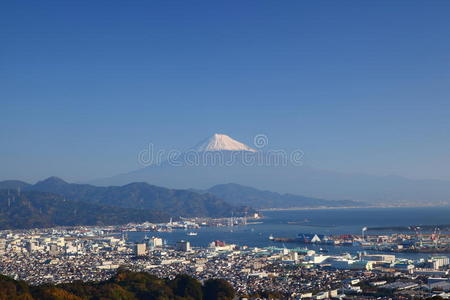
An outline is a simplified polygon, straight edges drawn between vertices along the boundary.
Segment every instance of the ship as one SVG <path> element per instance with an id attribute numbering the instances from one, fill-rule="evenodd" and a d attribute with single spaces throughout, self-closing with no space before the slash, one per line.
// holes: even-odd
<path id="1" fill-rule="evenodd" d="M 187 235 L 190 236 L 197 236 L 197 232 L 188 232 Z"/>

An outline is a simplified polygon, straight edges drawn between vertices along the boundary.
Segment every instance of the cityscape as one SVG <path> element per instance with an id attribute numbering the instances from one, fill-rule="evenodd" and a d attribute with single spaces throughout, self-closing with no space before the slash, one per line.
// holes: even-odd
<path id="1" fill-rule="evenodd" d="M 201 218 L 158 224 L 147 223 L 116 226 L 64 227 L 41 229 L 2 231 L 0 243 L 2 258 L 0 265 L 3 274 L 17 280 L 23 280 L 33 285 L 60 284 L 76 281 L 102 281 L 110 279 L 121 268 L 136 272 L 146 272 L 161 278 L 173 278 L 180 274 L 187 274 L 201 281 L 220 277 L 230 282 L 240 299 L 256 297 L 265 293 L 277 297 L 293 299 L 311 298 L 318 299 L 338 298 L 405 297 L 421 297 L 446 296 L 450 290 L 450 258 L 445 255 L 431 254 L 424 258 L 416 259 L 397 257 L 393 250 L 404 248 L 439 247 L 450 243 L 449 234 L 434 238 L 434 234 L 429 235 L 403 234 L 330 237 L 314 234 L 300 234 L 296 239 L 300 246 L 294 248 L 283 245 L 259 248 L 227 243 L 215 239 L 206 247 L 193 247 L 188 239 L 201 227 L 243 227 L 249 221 L 241 217 L 231 220 Z M 308 244 L 338 245 L 343 243 L 363 247 L 354 255 L 342 251 L 337 254 L 330 254 L 323 250 L 308 249 Z M 174 230 L 185 232 L 187 238 L 170 245 L 162 238 L 151 235 Z M 144 232 L 146 237 L 139 241 L 132 241 L 127 237 L 130 232 Z M 277 239 L 271 236 L 267 240 Z M 368 228 L 363 228 L 363 234 Z"/>
<path id="2" fill-rule="evenodd" d="M 287 0 L 283 1 L 77 0 L 41 0 L 37 1 L 0 1 L 0 300 L 289 300 L 312 299 L 369 300 L 450 300 L 450 0 Z"/>

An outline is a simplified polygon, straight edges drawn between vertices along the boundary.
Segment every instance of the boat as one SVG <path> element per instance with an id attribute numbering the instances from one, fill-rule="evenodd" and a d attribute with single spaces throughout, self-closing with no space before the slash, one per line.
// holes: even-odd
<path id="1" fill-rule="evenodd" d="M 272 234 L 269 236 L 269 240 L 273 240 L 274 238 Z"/>
<path id="2" fill-rule="evenodd" d="M 197 236 L 197 232 L 188 232 L 187 235 L 190 236 Z"/>

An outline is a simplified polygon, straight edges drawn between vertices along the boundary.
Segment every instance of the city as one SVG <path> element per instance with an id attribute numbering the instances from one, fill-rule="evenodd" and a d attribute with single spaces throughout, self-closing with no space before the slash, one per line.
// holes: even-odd
<path id="1" fill-rule="evenodd" d="M 391 297 L 419 297 L 424 298 L 438 296 L 445 298 L 450 296 L 449 258 L 445 256 L 430 255 L 428 258 L 415 260 L 397 257 L 393 254 L 358 252 L 356 256 L 345 253 L 335 255 L 321 253 L 305 248 L 268 247 L 260 248 L 229 244 L 217 240 L 211 242 L 208 247 L 192 247 L 188 239 L 179 241 L 175 244 L 168 245 L 160 238 L 146 236 L 141 242 L 128 242 L 125 233 L 144 227 L 148 228 L 150 224 L 129 224 L 128 226 L 112 227 L 76 227 L 5 231 L 1 232 L 0 246 L 1 250 L 0 273 L 36 285 L 51 283 L 57 284 L 76 281 L 100 281 L 110 279 L 120 267 L 137 272 L 147 272 L 162 278 L 172 278 L 180 274 L 188 274 L 201 281 L 213 278 L 220 278 L 229 281 L 242 299 L 254 297 L 264 292 L 292 299 L 311 298 L 315 299 L 346 298 L 371 299 L 376 296 Z M 110 235 L 119 228 L 127 228 L 122 234 Z M 180 227 L 181 223 L 169 222 L 167 226 L 174 225 Z"/>
<path id="2" fill-rule="evenodd" d="M 111 0 L 0 1 L 0 300 L 289 300 L 312 299 L 369 300 L 450 300 L 450 0 L 259 0 L 255 1 Z"/>

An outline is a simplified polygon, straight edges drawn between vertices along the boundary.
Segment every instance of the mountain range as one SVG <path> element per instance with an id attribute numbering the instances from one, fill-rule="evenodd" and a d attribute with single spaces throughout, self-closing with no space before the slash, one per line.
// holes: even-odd
<path id="1" fill-rule="evenodd" d="M 254 208 L 334 207 L 357 206 L 365 205 L 364 203 L 352 201 L 335 201 L 290 194 L 281 194 L 236 184 L 223 184 L 214 186 L 206 190 L 179 190 L 169 189 L 140 182 L 131 183 L 123 186 L 114 186 L 102 187 L 85 184 L 69 183 L 57 177 L 50 177 L 35 184 L 31 184 L 16 180 L 0 181 L 0 229 L 44 227 L 59 225 L 72 225 L 121 224 L 131 222 L 158 222 L 167 221 L 171 217 L 222 217 L 243 215 L 255 212 Z"/>
<path id="2" fill-rule="evenodd" d="M 215 134 L 188 151 L 159 163 L 149 165 L 134 171 L 105 178 L 93 180 L 89 182 L 98 185 L 123 185 L 132 182 L 147 182 L 156 185 L 179 189 L 187 189 L 191 188 L 205 190 L 214 185 L 231 182 L 264 190 L 269 190 L 282 193 L 305 195 L 312 198 L 333 199 L 347 199 L 355 201 L 362 201 L 373 205 L 396 204 L 422 205 L 427 204 L 450 204 L 450 182 L 442 180 L 416 180 L 395 176 L 377 176 L 361 174 L 350 174 L 318 169 L 293 160 L 291 152 L 254 149 L 223 134 Z"/>
<path id="3" fill-rule="evenodd" d="M 62 195 L 68 200 L 79 201 L 96 204 L 137 209 L 151 209 L 155 211 L 161 211 L 172 216 L 181 216 L 185 217 L 198 216 L 223 217 L 233 214 L 239 215 L 250 208 L 247 207 L 237 207 L 230 205 L 223 200 L 211 194 L 202 194 L 187 190 L 181 190 L 169 189 L 140 182 L 136 182 L 121 186 L 115 186 L 101 187 L 85 184 L 80 184 L 68 183 L 61 179 L 56 177 L 50 177 L 33 185 L 25 187 L 25 190 L 42 191 Z"/>
<path id="4" fill-rule="evenodd" d="M 68 183 L 58 177 L 50 177 L 33 185 L 21 181 L 11 180 L 0 182 L 0 229 L 25 228 L 77 225 L 105 225 L 122 224 L 132 222 L 162 222 L 167 221 L 172 217 L 227 217 L 233 215 L 237 216 L 255 212 L 252 208 L 244 206 L 234 206 L 214 195 L 198 193 L 187 190 L 174 190 L 150 185 L 146 183 L 133 183 L 122 186 L 100 187 L 84 184 L 78 184 Z"/>
<path id="5" fill-rule="evenodd" d="M 222 184 L 214 186 L 205 191 L 223 199 L 233 205 L 243 205 L 250 206 L 257 209 L 272 208 L 303 208 L 326 207 L 351 207 L 368 205 L 365 203 L 348 200 L 344 200 L 336 201 L 291 194 L 282 194 L 274 192 L 260 190 L 250 187 L 232 183 L 228 184 Z"/>
<path id="6" fill-rule="evenodd" d="M 62 196 L 47 192 L 31 191 L 13 191 L 5 189 L 0 191 L 0 229 L 22 229 L 61 226 L 86 225 L 114 225 L 123 224 L 131 222 L 142 222 L 149 221 L 160 222 L 168 220 L 170 216 L 166 213 L 161 211 L 125 208 L 95 204 L 78 201 L 68 201 Z"/>

